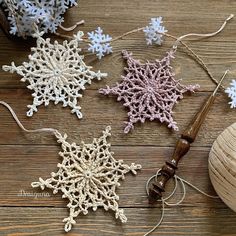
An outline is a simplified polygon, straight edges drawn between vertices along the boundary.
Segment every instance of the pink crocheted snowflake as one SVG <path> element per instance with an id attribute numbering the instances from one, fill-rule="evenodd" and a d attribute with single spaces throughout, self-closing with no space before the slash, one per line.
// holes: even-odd
<path id="1" fill-rule="evenodd" d="M 122 77 L 122 82 L 115 84 L 117 86 L 104 88 L 99 90 L 100 93 L 106 95 L 116 95 L 118 101 L 123 101 L 123 105 L 129 109 L 128 114 L 129 122 L 125 122 L 126 126 L 123 133 L 127 133 L 134 128 L 134 123 L 140 122 L 144 123 L 146 119 L 151 121 L 158 120 L 162 123 L 164 122 L 168 124 L 168 127 L 178 131 L 177 124 L 172 117 L 174 104 L 175 105 L 178 100 L 183 98 L 183 94 L 188 91 L 193 92 L 199 88 L 199 85 L 191 85 L 185 86 L 180 83 L 180 80 L 175 80 L 174 77 L 175 76 L 170 65 L 171 59 L 174 58 L 174 51 L 170 50 L 162 60 L 156 60 L 152 62 L 141 63 L 139 60 L 135 60 L 129 52 L 123 50 L 123 56 L 127 61 L 128 67 L 125 69 L 126 75 Z"/>

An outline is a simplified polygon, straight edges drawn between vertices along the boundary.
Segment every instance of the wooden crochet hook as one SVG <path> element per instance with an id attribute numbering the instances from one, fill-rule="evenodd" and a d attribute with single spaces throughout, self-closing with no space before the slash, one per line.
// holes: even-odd
<path id="1" fill-rule="evenodd" d="M 177 169 L 178 164 L 182 157 L 189 151 L 191 143 L 193 143 L 201 126 L 203 123 L 209 111 L 211 106 L 215 100 L 217 91 L 229 70 L 225 71 L 225 72 L 217 86 L 213 92 L 205 102 L 201 108 L 187 128 L 181 135 L 180 139 L 177 141 L 176 145 L 175 150 L 172 157 L 167 161 L 160 171 L 160 175 L 155 181 L 149 189 L 149 203 L 153 204 L 157 202 L 162 196 L 162 192 L 165 192 L 165 187 L 168 181 L 174 176 Z"/>

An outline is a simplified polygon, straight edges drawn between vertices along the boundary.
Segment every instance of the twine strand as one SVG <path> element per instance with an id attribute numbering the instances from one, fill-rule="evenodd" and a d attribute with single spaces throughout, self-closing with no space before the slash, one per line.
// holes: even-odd
<path id="1" fill-rule="evenodd" d="M 218 80 L 216 79 L 210 71 L 206 64 L 204 63 L 203 59 L 199 56 L 185 43 L 182 40 L 190 36 L 207 37 L 211 37 L 216 35 L 222 31 L 224 29 L 226 25 L 234 16 L 232 13 L 230 16 L 226 18 L 226 19 L 218 30 L 214 32 L 205 34 L 191 33 L 183 35 L 179 37 L 178 38 L 172 35 L 167 33 L 163 33 L 159 32 L 159 34 L 166 36 L 175 40 L 175 42 L 173 46 L 173 50 L 176 51 L 177 49 L 178 44 L 180 44 L 186 48 L 186 49 L 193 58 L 203 69 L 207 74 L 212 81 L 217 85 L 219 84 Z M 144 27 L 140 27 L 142 28 L 138 28 L 134 29 L 112 39 L 110 42 L 114 42 L 125 37 L 138 32 L 142 31 L 146 28 Z M 64 35 L 59 33 L 55 33 L 57 36 L 62 37 L 68 39 L 73 39 L 73 37 L 72 36 Z M 90 42 L 87 38 L 83 38 L 83 42 L 87 43 L 91 43 Z M 222 85 L 221 84 L 221 88 L 225 90 L 226 88 Z"/>
<path id="2" fill-rule="evenodd" d="M 160 226 L 164 219 L 165 209 L 165 202 L 163 198 L 161 198 L 162 206 L 162 210 L 160 219 L 154 227 L 146 233 L 145 232 L 144 236 L 148 236 L 149 235 L 153 232 Z"/>
<path id="3" fill-rule="evenodd" d="M 85 22 L 86 21 L 82 20 L 75 23 L 75 24 L 69 27 L 64 27 L 66 26 L 59 25 L 59 28 L 63 30 L 64 31 L 65 31 L 69 32 L 74 30 L 80 25 L 84 24 Z"/>
<path id="4" fill-rule="evenodd" d="M 44 128 L 32 130 L 26 129 L 21 122 L 14 111 L 11 107 L 10 105 L 3 101 L 0 101 L 0 104 L 7 108 L 11 114 L 18 126 L 24 131 L 28 133 L 46 132 L 49 132 L 55 134 L 59 132 L 55 129 L 51 128 Z"/>
<path id="5" fill-rule="evenodd" d="M 149 235 L 153 232 L 160 226 L 164 219 L 165 213 L 165 205 L 168 206 L 172 207 L 173 206 L 177 206 L 181 204 L 185 199 L 186 195 L 186 186 L 184 185 L 187 185 L 191 187 L 196 190 L 196 191 L 209 198 L 217 199 L 220 197 L 218 196 L 214 196 L 206 193 L 197 187 L 186 180 L 176 175 L 173 176 L 175 182 L 173 190 L 167 197 L 163 198 L 163 197 L 159 200 L 156 201 L 162 203 L 161 210 L 161 216 L 159 220 L 153 228 L 146 233 L 145 232 L 144 236 L 148 236 Z M 181 199 L 175 203 L 170 202 L 166 201 L 173 197 L 176 192 L 178 184 L 179 182 L 183 191 Z M 161 169 L 159 169 L 156 174 L 152 176 L 147 180 L 146 185 L 146 192 L 148 196 L 149 194 L 149 187 L 150 183 L 153 179 L 157 180 L 157 179 L 160 174 Z"/>
<path id="6" fill-rule="evenodd" d="M 180 43 L 185 47 L 190 54 L 188 55 L 191 55 L 195 60 L 203 69 L 214 83 L 217 85 L 219 84 L 218 80 L 216 79 L 215 78 L 211 72 L 210 71 L 206 64 L 204 63 L 203 59 L 199 56 L 185 43 L 181 41 Z M 222 85 L 221 86 L 221 87 L 224 91 L 226 88 Z"/>
<path id="7" fill-rule="evenodd" d="M 178 45 L 184 38 L 192 36 L 203 37 L 211 37 L 216 35 L 222 31 L 225 27 L 228 21 L 232 19 L 234 16 L 232 13 L 223 23 L 220 28 L 216 31 L 211 33 L 201 34 L 195 33 L 191 33 L 180 36 L 176 41 L 173 46 L 174 49 L 176 49 Z"/>

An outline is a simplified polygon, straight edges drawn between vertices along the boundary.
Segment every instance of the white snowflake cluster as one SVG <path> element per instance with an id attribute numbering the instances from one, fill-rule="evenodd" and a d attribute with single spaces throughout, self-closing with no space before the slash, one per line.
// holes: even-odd
<path id="1" fill-rule="evenodd" d="M 158 44 L 156 45 L 161 45 L 163 41 L 162 38 L 164 33 L 168 32 L 167 31 L 163 25 L 162 26 L 163 20 L 162 22 L 162 17 L 159 17 L 155 18 L 151 18 L 151 22 L 150 22 L 148 27 L 147 25 L 143 31 L 145 34 L 147 45 Z"/>
<path id="2" fill-rule="evenodd" d="M 232 106 L 229 107 L 234 108 L 236 108 L 236 80 L 232 80 L 231 85 L 230 83 L 230 87 L 228 87 L 225 91 L 231 99 L 232 100 L 228 103 Z"/>
<path id="3" fill-rule="evenodd" d="M 97 57 L 100 59 L 107 54 L 113 53 L 112 52 L 112 48 L 110 44 L 112 37 L 109 35 L 107 35 L 103 34 L 103 30 L 99 27 L 94 31 L 90 32 L 88 32 L 88 38 L 90 42 L 88 50 L 89 51 L 93 53 L 96 53 Z"/>
<path id="4" fill-rule="evenodd" d="M 35 31 L 35 26 L 38 26 L 39 31 L 54 33 L 61 24 L 63 23 L 64 19 L 63 15 L 70 6 L 77 5 L 77 0 L 3 0 L 2 3 L 4 7 L 8 13 L 8 19 L 10 23 L 11 27 L 10 34 L 17 35 L 22 37 L 31 36 Z"/>

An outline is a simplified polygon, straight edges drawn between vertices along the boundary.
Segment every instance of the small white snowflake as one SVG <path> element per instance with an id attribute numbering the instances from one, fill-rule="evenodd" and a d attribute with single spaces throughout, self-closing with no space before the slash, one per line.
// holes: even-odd
<path id="1" fill-rule="evenodd" d="M 232 80 L 231 85 L 230 83 L 230 87 L 229 87 L 224 91 L 227 93 L 229 98 L 231 98 L 231 101 L 228 103 L 232 106 L 229 107 L 234 108 L 236 108 L 236 80 Z"/>
<path id="2" fill-rule="evenodd" d="M 108 35 L 103 34 L 103 30 L 99 27 L 94 31 L 90 32 L 88 32 L 88 39 L 89 39 L 91 43 L 89 45 L 88 51 L 93 52 L 91 53 L 96 53 L 97 57 L 100 59 L 107 54 L 113 53 L 112 52 L 112 48 L 110 44 L 110 42 L 112 39 L 112 37 Z"/>
<path id="3" fill-rule="evenodd" d="M 161 45 L 163 41 L 162 38 L 164 33 L 168 32 L 167 31 L 163 25 L 162 27 L 163 20 L 162 22 L 162 17 L 159 17 L 155 18 L 151 18 L 151 22 L 150 22 L 148 27 L 147 25 L 143 31 L 145 34 L 147 45 L 152 45 L 153 43 L 159 45 Z"/>

